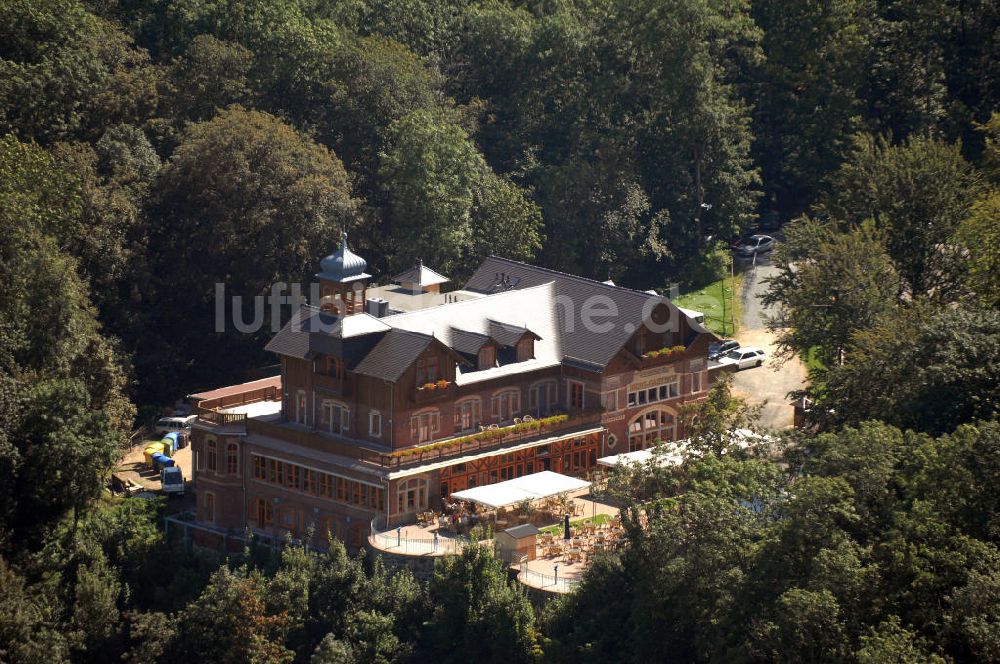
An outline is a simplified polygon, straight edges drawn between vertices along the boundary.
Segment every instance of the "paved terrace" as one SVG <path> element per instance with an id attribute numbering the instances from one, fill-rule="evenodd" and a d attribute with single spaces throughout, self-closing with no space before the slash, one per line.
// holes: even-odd
<path id="1" fill-rule="evenodd" d="M 523 563 L 513 562 L 511 568 L 519 572 L 518 580 L 526 585 L 550 592 L 563 593 L 572 591 L 588 567 L 592 557 L 601 550 L 612 550 L 624 535 L 615 520 L 619 513 L 618 508 L 596 500 L 585 489 L 571 497 L 576 513 L 570 518 L 576 538 L 564 543 L 561 530 L 554 536 L 540 536 L 536 551 L 536 559 Z M 460 554 L 464 547 L 472 544 L 468 538 L 459 536 L 444 524 L 449 522 L 448 517 L 442 517 L 435 523 L 425 525 L 415 524 L 380 532 L 373 529 L 369 538 L 370 546 L 388 553 L 426 557 L 436 557 Z M 585 532 L 586 525 L 582 523 L 600 515 L 608 520 L 603 528 L 596 527 L 590 532 Z M 561 521 L 553 520 L 541 527 L 559 526 Z M 482 544 L 491 545 L 492 540 L 484 540 Z M 491 523 L 487 517 L 482 522 Z"/>

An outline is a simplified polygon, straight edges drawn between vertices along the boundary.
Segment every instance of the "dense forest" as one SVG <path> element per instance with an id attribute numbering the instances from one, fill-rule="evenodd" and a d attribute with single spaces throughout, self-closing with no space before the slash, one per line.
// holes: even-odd
<path id="1" fill-rule="evenodd" d="M 1000 5 L 982 0 L 169 0 L 4 0 L 0 16 L 0 662 L 215 661 L 225 662 L 592 661 L 1000 661 L 1000 114 Z M 709 283 L 728 265 L 727 244 L 765 217 L 786 223 L 768 295 L 783 353 L 810 357 L 811 430 L 781 434 L 764 449 L 730 449 L 726 431 L 754 424 L 752 411 L 720 383 L 695 414 L 694 455 L 678 468 L 645 467 L 619 471 L 608 489 L 625 507 L 629 547 L 594 564 L 577 592 L 535 607 L 485 547 L 440 564 L 428 584 L 349 556 L 337 541 L 321 554 L 291 544 L 272 556 L 253 549 L 228 561 L 186 551 L 164 538 L 161 502 L 110 498 L 104 482 L 132 428 L 184 393 L 233 381 L 271 361 L 262 350 L 266 335 L 215 331 L 215 284 L 248 299 L 278 282 L 307 282 L 345 230 L 378 279 L 421 260 L 460 282 L 486 255 L 497 254 L 643 289 Z"/>

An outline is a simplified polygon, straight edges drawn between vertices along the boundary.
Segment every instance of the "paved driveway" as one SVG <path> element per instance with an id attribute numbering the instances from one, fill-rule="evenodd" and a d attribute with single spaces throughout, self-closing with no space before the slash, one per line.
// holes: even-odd
<path id="1" fill-rule="evenodd" d="M 744 346 L 755 346 L 763 348 L 769 359 L 762 367 L 741 370 L 735 374 L 733 386 L 735 391 L 752 403 L 765 403 L 761 415 L 761 426 L 773 429 L 790 428 L 793 424 L 793 409 L 786 394 L 803 387 L 806 377 L 805 367 L 797 357 L 785 361 L 781 366 L 777 366 L 774 357 L 774 334 L 765 328 L 766 308 L 762 306 L 759 298 L 766 289 L 763 279 L 777 273 L 777 269 L 765 259 L 754 268 L 748 268 L 744 282 L 742 324 L 736 339 Z"/>

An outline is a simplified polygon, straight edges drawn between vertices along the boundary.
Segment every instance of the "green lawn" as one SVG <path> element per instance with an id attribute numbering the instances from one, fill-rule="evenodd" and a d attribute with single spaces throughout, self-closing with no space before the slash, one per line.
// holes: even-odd
<path id="1" fill-rule="evenodd" d="M 741 299 L 739 295 L 742 290 L 743 274 L 739 273 L 732 278 L 727 277 L 723 280 L 716 281 L 698 290 L 680 295 L 674 302 L 678 306 L 699 311 L 705 314 L 705 322 L 707 327 L 717 334 L 723 337 L 732 337 L 739 328 L 741 313 Z M 723 286 L 725 286 L 725 321 L 723 321 Z M 730 306 L 735 306 L 735 312 L 730 311 Z M 731 322 L 735 319 L 735 327 Z"/>
<path id="2" fill-rule="evenodd" d="M 606 514 L 597 514 L 596 516 L 571 520 L 571 526 L 578 527 L 590 523 L 598 525 L 611 521 L 612 517 Z M 563 523 L 539 529 L 541 533 L 550 533 L 555 535 L 563 533 Z"/>

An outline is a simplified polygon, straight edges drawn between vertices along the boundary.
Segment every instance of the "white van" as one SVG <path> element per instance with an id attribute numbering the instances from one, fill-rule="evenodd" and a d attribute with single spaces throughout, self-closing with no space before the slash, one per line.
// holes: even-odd
<path id="1" fill-rule="evenodd" d="M 197 414 L 184 417 L 162 417 L 156 422 L 155 429 L 157 433 L 165 434 L 171 432 L 189 430 L 193 422 L 197 419 Z"/>
<path id="2" fill-rule="evenodd" d="M 171 494 L 184 495 L 185 486 L 182 471 L 180 467 L 174 466 L 161 469 L 161 491 L 166 494 Z"/>

